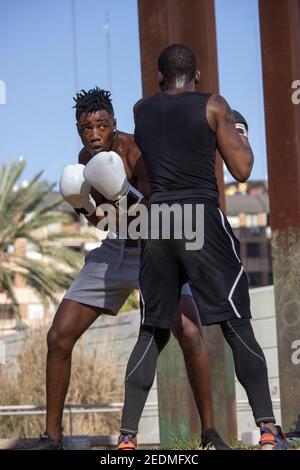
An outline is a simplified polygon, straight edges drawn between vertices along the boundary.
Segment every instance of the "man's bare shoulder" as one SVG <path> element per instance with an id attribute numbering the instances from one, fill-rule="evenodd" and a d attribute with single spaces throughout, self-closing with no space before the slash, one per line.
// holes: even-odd
<path id="1" fill-rule="evenodd" d="M 118 153 L 119 153 L 128 166 L 132 173 L 137 161 L 140 156 L 140 151 L 135 142 L 133 134 L 125 133 L 127 132 L 118 131 L 117 145 L 113 149 Z"/>
<path id="2" fill-rule="evenodd" d="M 126 148 L 128 154 L 140 154 L 140 152 L 135 142 L 133 134 L 126 133 L 121 131 L 118 131 L 119 135 L 118 137 L 119 139 L 119 143 Z"/>
<path id="3" fill-rule="evenodd" d="M 210 97 L 207 104 L 207 111 L 208 113 L 212 113 L 216 116 L 222 116 L 225 120 L 227 122 L 234 123 L 234 120 L 232 111 L 228 103 L 224 97 L 217 93 L 213 93 Z"/>
<path id="4" fill-rule="evenodd" d="M 129 151 L 130 151 L 135 144 L 133 135 L 122 131 L 117 130 L 117 133 L 113 143 L 112 150 L 113 150 L 120 154 L 123 159 L 127 159 Z"/>
<path id="5" fill-rule="evenodd" d="M 123 161 L 125 165 L 126 173 L 127 171 L 127 176 L 130 180 L 132 176 L 132 172 L 137 158 L 140 154 L 139 150 L 135 143 L 133 135 L 122 131 L 117 130 L 116 136 L 113 143 L 112 150 L 119 154 Z"/>
<path id="6" fill-rule="evenodd" d="M 117 131 L 118 135 L 118 140 L 119 138 L 121 143 L 126 143 L 131 144 L 129 143 L 134 142 L 134 138 L 133 134 L 127 133 L 119 130 Z"/>

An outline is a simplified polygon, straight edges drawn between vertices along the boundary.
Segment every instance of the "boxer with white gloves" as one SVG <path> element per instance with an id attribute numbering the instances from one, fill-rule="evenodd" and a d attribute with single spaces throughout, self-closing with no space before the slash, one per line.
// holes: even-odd
<path id="1" fill-rule="evenodd" d="M 142 194 L 128 182 L 123 161 L 117 153 L 113 151 L 104 151 L 95 155 L 86 165 L 83 172 L 83 175 L 85 179 L 91 186 L 108 200 L 113 201 L 116 206 L 124 210 L 132 210 L 140 203 L 143 198 Z"/>
<path id="2" fill-rule="evenodd" d="M 60 192 L 65 201 L 69 203 L 76 211 L 79 215 L 81 213 L 85 215 L 90 216 L 95 213 L 96 207 L 95 202 L 90 193 L 91 191 L 91 187 L 85 179 L 83 172 L 85 167 L 81 164 L 76 164 L 74 165 L 68 165 L 63 171 L 59 182 L 59 186 Z"/>
<path id="3" fill-rule="evenodd" d="M 138 287 L 139 269 L 141 248 L 137 240 L 125 240 L 108 238 L 102 241 L 101 245 L 87 254 L 83 267 L 61 301 L 48 334 L 47 377 L 47 407 L 46 430 L 34 449 L 39 450 L 54 450 L 62 449 L 62 419 L 64 404 L 70 378 L 72 350 L 78 339 L 101 314 L 116 315 L 130 294 Z M 76 112 L 77 128 L 84 147 L 79 154 L 78 163 L 66 171 L 61 186 L 63 196 L 77 209 L 89 211 L 91 196 L 97 206 L 113 200 L 122 206 L 122 197 L 140 190 L 146 198 L 149 194 L 149 185 L 138 147 L 136 146 L 132 135 L 116 130 L 116 122 L 109 92 L 95 88 L 87 92 L 83 91 L 76 96 Z M 208 359 L 199 321 L 199 317 L 188 284 L 184 284 L 178 304 L 178 315 L 172 331 L 176 337 L 184 354 L 187 369 L 194 395 L 201 419 L 202 431 L 207 437 L 205 441 L 209 447 L 218 449 L 227 447 L 213 429 L 214 425 Z M 83 166 L 87 167 L 85 174 L 92 187 L 89 195 L 79 170 Z M 96 226 L 101 218 L 96 214 L 84 215 L 89 222 Z M 111 172 L 114 167 L 117 173 Z"/>

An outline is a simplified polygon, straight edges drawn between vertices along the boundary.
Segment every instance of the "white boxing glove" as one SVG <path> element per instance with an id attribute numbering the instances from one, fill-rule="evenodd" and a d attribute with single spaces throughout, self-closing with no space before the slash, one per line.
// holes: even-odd
<path id="1" fill-rule="evenodd" d="M 83 175 L 88 183 L 108 200 L 113 202 L 123 210 L 132 209 L 143 199 L 143 195 L 128 182 L 123 162 L 120 156 L 115 151 L 110 151 L 108 152 L 101 152 L 95 155 L 87 164 L 84 169 Z"/>
<path id="2" fill-rule="evenodd" d="M 68 165 L 63 171 L 59 182 L 59 186 L 60 192 L 65 201 L 69 203 L 75 209 L 77 213 L 81 213 L 89 216 L 93 214 L 96 209 L 96 205 L 94 200 L 90 194 L 91 188 L 87 181 L 86 182 L 83 175 L 84 165 L 80 164 L 76 164 L 74 165 Z"/>

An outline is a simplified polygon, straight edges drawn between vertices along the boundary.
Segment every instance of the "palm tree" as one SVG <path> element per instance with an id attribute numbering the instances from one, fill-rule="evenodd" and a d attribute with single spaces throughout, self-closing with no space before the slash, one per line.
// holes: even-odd
<path id="1" fill-rule="evenodd" d="M 42 172 L 38 173 L 27 185 L 16 189 L 16 185 L 21 176 L 26 164 L 23 159 L 0 168 L 0 287 L 6 292 L 18 324 L 22 323 L 14 286 L 14 280 L 18 275 L 25 279 L 27 285 L 31 286 L 43 304 L 57 303 L 56 293 L 58 289 L 67 289 L 80 265 L 81 255 L 73 250 L 62 245 L 61 241 L 63 237 L 63 233 L 48 234 L 47 226 L 54 223 L 69 223 L 73 220 L 72 216 L 59 210 L 62 199 L 51 202 L 50 194 L 55 186 L 41 180 Z M 12 249 L 18 239 L 25 239 L 30 248 L 41 255 L 38 260 L 19 255 L 17 251 Z M 76 234 L 68 232 L 68 238 L 74 238 Z"/>

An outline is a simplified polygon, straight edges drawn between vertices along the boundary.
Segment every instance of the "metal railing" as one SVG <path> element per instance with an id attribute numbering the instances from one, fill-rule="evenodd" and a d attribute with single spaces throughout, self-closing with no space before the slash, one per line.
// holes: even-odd
<path id="1" fill-rule="evenodd" d="M 123 403 L 100 403 L 98 404 L 82 404 L 78 405 L 74 404 L 66 404 L 64 407 L 64 414 L 68 415 L 69 419 L 69 433 L 72 437 L 72 415 L 83 413 L 108 413 L 121 412 L 123 408 Z M 46 415 L 46 405 L 9 405 L 7 406 L 0 406 L 0 416 L 15 416 L 38 415 Z M 155 402 L 146 403 L 144 410 L 149 411 L 157 409 L 158 404 Z"/>

